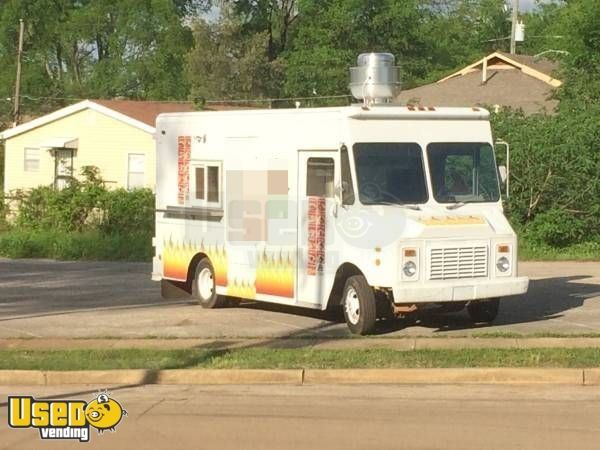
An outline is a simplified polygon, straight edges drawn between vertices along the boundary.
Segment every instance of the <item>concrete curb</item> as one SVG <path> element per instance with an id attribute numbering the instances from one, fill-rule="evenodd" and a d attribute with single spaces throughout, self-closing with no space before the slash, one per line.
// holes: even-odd
<path id="1" fill-rule="evenodd" d="M 197 385 L 283 384 L 294 385 L 380 384 L 554 384 L 577 385 L 600 385 L 600 368 L 579 369 L 545 368 L 436 368 L 432 369 L 268 369 L 233 369 L 125 370 L 73 371 L 0 370 L 0 385 L 22 386 L 29 385 L 47 386 L 70 385 L 128 385 L 132 386 L 149 384 L 178 385 L 184 384 Z"/>
<path id="2" fill-rule="evenodd" d="M 373 369 L 331 370 L 305 370 L 304 384 L 388 384 L 483 384 L 559 384 L 582 385 L 584 381 L 583 371 L 579 369 L 554 369 L 520 368 L 441 368 L 437 369 L 389 369 L 385 370 Z"/>
<path id="3" fill-rule="evenodd" d="M 224 369 L 220 370 L 206 369 L 189 369 L 157 370 L 133 369 L 131 370 L 106 370 L 74 371 L 0 370 L 0 385 L 41 385 L 50 386 L 80 384 L 109 385 L 117 384 L 130 385 L 163 384 L 167 385 L 188 384 L 282 384 L 302 385 L 303 381 L 303 369 L 264 370 L 260 369 Z"/>

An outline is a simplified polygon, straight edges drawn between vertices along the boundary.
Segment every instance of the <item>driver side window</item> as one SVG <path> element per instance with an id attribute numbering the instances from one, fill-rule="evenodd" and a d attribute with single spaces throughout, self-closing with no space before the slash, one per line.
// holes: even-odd
<path id="1" fill-rule="evenodd" d="M 332 198 L 334 195 L 334 162 L 333 158 L 328 158 L 312 157 L 307 159 L 307 172 L 306 195 L 308 196 Z"/>

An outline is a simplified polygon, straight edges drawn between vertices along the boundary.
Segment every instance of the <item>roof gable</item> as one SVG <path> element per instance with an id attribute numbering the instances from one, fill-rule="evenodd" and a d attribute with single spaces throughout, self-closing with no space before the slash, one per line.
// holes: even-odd
<path id="1" fill-rule="evenodd" d="M 436 83 L 442 83 L 453 78 L 466 75 L 474 71 L 482 70 L 486 70 L 491 66 L 497 68 L 500 66 L 511 69 L 516 69 L 527 75 L 545 83 L 553 87 L 559 87 L 563 82 L 552 77 L 552 71 L 556 68 L 555 64 L 548 60 L 542 60 L 536 61 L 534 57 L 526 55 L 514 55 L 501 52 L 495 52 L 460 70 L 441 79 Z"/>
<path id="2" fill-rule="evenodd" d="M 32 120 L 13 128 L 8 129 L 0 133 L 0 139 L 8 139 L 55 121 L 87 109 L 90 109 L 149 133 L 153 134 L 155 132 L 154 123 L 157 115 L 164 112 L 179 112 L 192 111 L 194 106 L 190 103 L 156 102 L 152 102 L 121 100 L 85 100 L 80 102 L 66 107 Z"/>

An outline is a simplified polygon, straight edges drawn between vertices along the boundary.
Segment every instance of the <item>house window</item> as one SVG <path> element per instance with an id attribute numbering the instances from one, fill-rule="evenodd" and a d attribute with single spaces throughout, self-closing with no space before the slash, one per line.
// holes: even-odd
<path id="1" fill-rule="evenodd" d="M 192 205 L 197 206 L 221 207 L 221 162 L 192 162 L 190 166 L 190 200 Z"/>
<path id="2" fill-rule="evenodd" d="M 139 188 L 143 188 L 145 185 L 145 154 L 139 154 L 129 153 L 128 156 L 128 175 L 127 184 L 128 190 L 131 190 Z"/>
<path id="3" fill-rule="evenodd" d="M 24 171 L 29 172 L 38 172 L 40 164 L 40 152 L 39 148 L 24 148 Z"/>

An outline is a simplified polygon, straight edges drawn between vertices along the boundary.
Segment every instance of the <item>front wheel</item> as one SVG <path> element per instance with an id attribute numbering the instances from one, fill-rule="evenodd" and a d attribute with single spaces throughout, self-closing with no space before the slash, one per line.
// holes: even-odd
<path id="1" fill-rule="evenodd" d="M 474 301 L 469 302 L 467 306 L 467 310 L 470 317 L 475 323 L 489 323 L 495 320 L 498 314 L 499 310 L 499 299 L 497 298 L 484 300 Z"/>
<path id="2" fill-rule="evenodd" d="M 355 275 L 347 279 L 343 293 L 343 307 L 345 319 L 350 331 L 354 334 L 365 335 L 372 331 L 375 325 L 377 315 L 375 297 L 372 289 L 367 282 L 364 276 L 360 275 Z"/>

